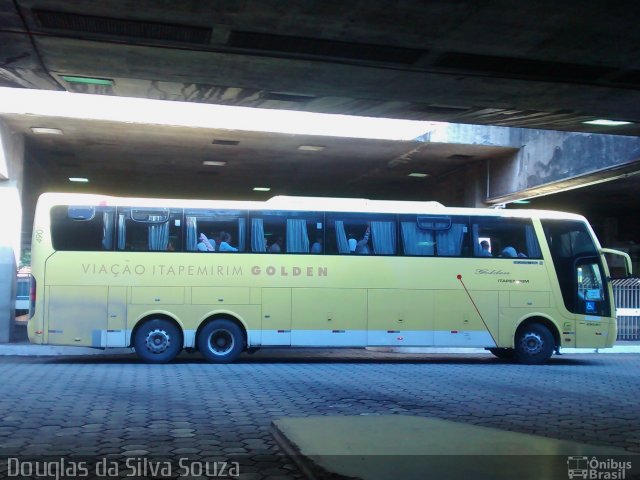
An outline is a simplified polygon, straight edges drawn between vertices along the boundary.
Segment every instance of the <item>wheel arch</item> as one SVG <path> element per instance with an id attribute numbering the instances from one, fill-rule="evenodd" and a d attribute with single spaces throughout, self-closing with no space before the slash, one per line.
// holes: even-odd
<path id="1" fill-rule="evenodd" d="M 520 331 L 530 325 L 536 323 L 543 325 L 550 331 L 554 338 L 554 347 L 556 348 L 561 345 L 561 336 L 559 327 L 551 317 L 538 313 L 522 319 L 518 324 L 514 332 L 513 339 L 515 344 L 515 339 Z"/>

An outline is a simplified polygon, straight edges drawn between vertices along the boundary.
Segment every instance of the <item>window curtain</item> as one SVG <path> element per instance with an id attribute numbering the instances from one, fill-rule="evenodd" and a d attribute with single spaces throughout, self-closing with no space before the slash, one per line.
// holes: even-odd
<path id="1" fill-rule="evenodd" d="M 443 231 L 437 231 L 436 236 L 438 255 L 441 256 L 459 256 L 461 255 L 464 226 L 463 224 L 452 224 L 450 229 Z"/>
<path id="2" fill-rule="evenodd" d="M 104 250 L 112 250 L 113 246 L 114 220 L 115 216 L 115 212 L 108 212 L 104 211 L 103 214 L 103 233 L 102 246 Z"/>
<path id="3" fill-rule="evenodd" d="M 166 222 L 148 225 L 148 242 L 149 250 L 154 251 L 159 251 L 166 250 L 168 245 L 169 231 L 169 224 L 167 220 Z M 158 222 L 162 220 L 163 216 L 150 215 L 148 220 L 152 222 L 154 221 Z"/>
<path id="4" fill-rule="evenodd" d="M 197 249 L 198 238 L 197 231 L 197 217 L 193 216 L 186 216 L 186 237 L 187 251 L 196 251 Z"/>
<path id="5" fill-rule="evenodd" d="M 527 252 L 527 255 L 532 258 L 541 258 L 542 256 L 541 252 L 535 233 L 534 229 L 532 225 L 525 225 L 525 236 Z"/>
<path id="6" fill-rule="evenodd" d="M 474 248 L 474 256 L 477 257 L 481 256 L 481 248 L 479 242 L 480 242 L 479 237 L 479 225 L 477 224 L 473 224 L 472 227 L 473 242 Z"/>
<path id="7" fill-rule="evenodd" d="M 434 256 L 434 241 L 433 232 L 421 229 L 413 222 L 401 222 L 402 235 L 404 252 L 408 255 L 430 256 Z"/>
<path id="8" fill-rule="evenodd" d="M 240 251 L 244 251 L 245 249 L 246 225 L 246 220 L 243 218 L 239 218 L 238 221 L 238 250 Z"/>
<path id="9" fill-rule="evenodd" d="M 286 229 L 287 227 L 286 236 L 286 248 L 288 253 L 309 253 L 309 241 L 307 232 L 306 219 L 287 219 Z"/>
<path id="10" fill-rule="evenodd" d="M 124 250 L 126 246 L 126 229 L 125 214 L 120 213 L 122 214 L 118 214 L 118 244 L 117 246 L 118 250 Z"/>
<path id="11" fill-rule="evenodd" d="M 393 255 L 396 251 L 396 241 L 395 224 L 394 222 L 380 221 L 372 221 L 370 224 L 372 237 L 373 249 L 375 254 L 380 255 Z"/>
<path id="12" fill-rule="evenodd" d="M 343 254 L 350 254 L 350 250 L 345 230 L 343 221 L 336 220 L 335 222 L 336 242 L 337 240 L 338 253 Z"/>
<path id="13" fill-rule="evenodd" d="M 259 218 L 252 218 L 251 233 L 251 248 L 253 252 L 266 252 L 266 246 L 264 236 L 264 232 L 263 219 Z"/>

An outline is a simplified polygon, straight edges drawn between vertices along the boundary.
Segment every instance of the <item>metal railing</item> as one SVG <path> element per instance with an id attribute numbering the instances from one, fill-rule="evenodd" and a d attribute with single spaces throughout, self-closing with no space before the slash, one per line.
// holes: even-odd
<path id="1" fill-rule="evenodd" d="M 618 329 L 617 340 L 640 340 L 640 278 L 636 277 L 631 278 L 613 279 L 612 283 L 616 308 L 616 313 Z"/>

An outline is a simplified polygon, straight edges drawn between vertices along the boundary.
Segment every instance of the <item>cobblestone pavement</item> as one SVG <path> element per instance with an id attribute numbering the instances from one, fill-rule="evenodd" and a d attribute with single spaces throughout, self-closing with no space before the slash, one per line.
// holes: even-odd
<path id="1" fill-rule="evenodd" d="M 0 458 L 43 456 L 73 458 L 150 458 L 183 457 L 198 460 L 240 461 L 240 479 L 304 478 L 293 462 L 282 453 L 270 434 L 271 420 L 287 416 L 396 414 L 425 416 L 598 445 L 616 446 L 640 454 L 640 354 L 563 355 L 542 366 L 527 366 L 505 363 L 488 354 L 462 355 L 422 355 L 373 352 L 361 350 L 266 350 L 243 356 L 237 364 L 219 365 L 206 364 L 198 354 L 182 354 L 175 363 L 164 365 L 142 365 L 134 355 L 87 357 L 0 357 Z M 0 467 L 0 477 L 7 473 L 7 463 Z"/>

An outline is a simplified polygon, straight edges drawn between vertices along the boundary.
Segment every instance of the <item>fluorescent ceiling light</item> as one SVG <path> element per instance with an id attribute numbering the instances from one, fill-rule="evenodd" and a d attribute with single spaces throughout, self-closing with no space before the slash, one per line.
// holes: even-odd
<path id="1" fill-rule="evenodd" d="M 88 178 L 80 177 L 69 177 L 69 181 L 74 182 L 85 183 L 89 182 L 89 180 Z"/>
<path id="2" fill-rule="evenodd" d="M 34 134 L 57 135 L 63 135 L 63 131 L 60 129 L 55 128 L 37 127 L 31 127 L 31 129 Z"/>
<path id="3" fill-rule="evenodd" d="M 237 140 L 231 140 L 217 139 L 213 139 L 211 144 L 218 145 L 233 146 L 237 146 L 240 142 Z"/>
<path id="4" fill-rule="evenodd" d="M 253 189 L 254 191 L 267 192 L 271 190 L 271 188 L 269 187 L 254 187 Z"/>
<path id="5" fill-rule="evenodd" d="M 323 146 L 303 145 L 302 145 L 298 147 L 298 150 L 305 151 L 322 151 L 327 147 Z"/>
<path id="6" fill-rule="evenodd" d="M 584 124 L 604 126 L 616 126 L 627 125 L 632 124 L 632 122 L 626 121 L 619 121 L 604 119 L 598 119 L 594 120 L 582 122 Z"/>
<path id="7" fill-rule="evenodd" d="M 184 102 L 155 100 L 27 89 L 18 89 L 2 87 L 0 91 L 0 113 L 30 115 L 141 124 L 244 131 L 252 131 L 291 134 L 390 140 L 413 140 L 446 129 L 447 123 L 315 113 L 307 112 L 240 107 Z"/>
<path id="8" fill-rule="evenodd" d="M 113 86 L 114 81 L 110 79 L 98 78 L 85 77 L 77 76 L 71 76 L 63 75 L 62 79 L 70 83 L 90 84 L 95 85 L 100 85 Z"/>
<path id="9" fill-rule="evenodd" d="M 428 176 L 428 174 L 415 172 L 414 173 L 410 173 L 408 176 L 410 177 L 423 178 Z"/>
<path id="10" fill-rule="evenodd" d="M 225 161 L 216 161 L 206 160 L 202 162 L 203 165 L 210 166 L 226 166 L 227 162 Z"/>
<path id="11" fill-rule="evenodd" d="M 514 204 L 529 204 L 531 203 L 530 200 L 516 200 L 510 203 Z"/>

